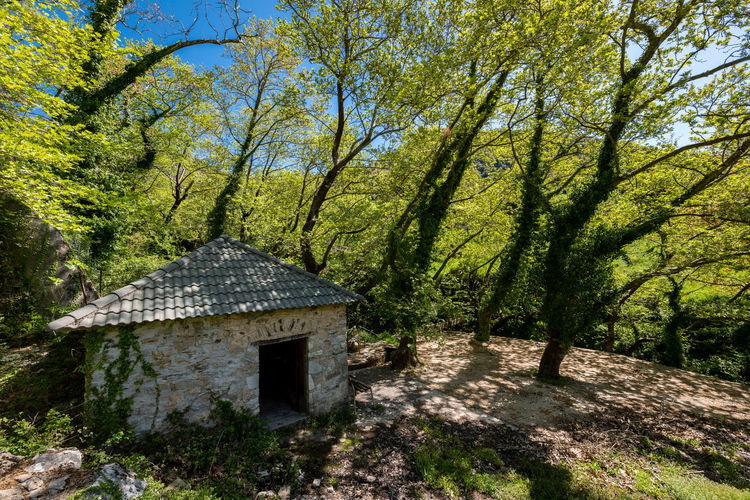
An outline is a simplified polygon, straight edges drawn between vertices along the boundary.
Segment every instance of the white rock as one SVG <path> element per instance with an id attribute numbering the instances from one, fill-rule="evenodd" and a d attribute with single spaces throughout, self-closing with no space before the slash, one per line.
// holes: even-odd
<path id="1" fill-rule="evenodd" d="M 21 486 L 28 491 L 32 491 L 42 487 L 44 485 L 44 481 L 40 478 L 32 476 L 27 479 L 19 483 Z"/>
<path id="2" fill-rule="evenodd" d="M 140 496 L 144 491 L 146 487 L 146 481 L 138 478 L 134 472 L 118 464 L 109 464 L 104 466 L 100 472 L 100 477 L 89 487 L 82 497 L 83 499 L 101 498 L 107 500 L 111 499 L 110 495 L 101 493 L 102 489 L 108 484 L 117 488 L 121 493 L 123 499 L 128 499 Z"/>
<path id="3" fill-rule="evenodd" d="M 312 485 L 314 487 L 319 487 L 321 483 L 321 480 L 319 479 L 314 479 Z"/>
<path id="4" fill-rule="evenodd" d="M 180 478 L 177 478 L 166 487 L 167 492 L 168 491 L 175 490 L 189 490 L 192 488 L 185 481 Z"/>
<path id="5" fill-rule="evenodd" d="M 268 490 L 264 491 L 261 491 L 257 493 L 256 498 L 266 498 L 266 497 L 270 498 L 275 496 L 275 492 Z"/>
<path id="6" fill-rule="evenodd" d="M 366 480 L 370 483 L 372 483 L 376 481 L 376 478 L 373 476 L 367 476 Z"/>
<path id="7" fill-rule="evenodd" d="M 327 488 L 327 492 L 329 493 L 333 493 L 334 491 L 334 490 L 333 486 L 328 486 Z"/>
<path id="8" fill-rule="evenodd" d="M 47 484 L 46 492 L 48 496 L 52 497 L 61 491 L 65 489 L 65 485 L 67 480 L 71 475 L 66 475 L 55 479 L 51 481 Z"/>
<path id="9" fill-rule="evenodd" d="M 23 492 L 19 489 L 8 489 L 4 490 L 0 490 L 0 500 L 23 500 Z"/>
<path id="10" fill-rule="evenodd" d="M 268 471 L 263 470 L 258 473 L 258 477 L 263 478 L 268 476 L 269 475 Z"/>
<path id="11" fill-rule="evenodd" d="M 291 494 L 291 487 L 287 485 L 280 488 L 277 493 L 278 497 L 282 500 L 287 500 L 290 498 Z"/>
<path id="12" fill-rule="evenodd" d="M 82 460 L 82 454 L 77 448 L 71 448 L 59 450 L 50 450 L 46 453 L 37 456 L 32 459 L 34 463 L 23 470 L 30 473 L 45 472 L 65 467 L 71 467 L 77 469 L 81 468 Z"/>

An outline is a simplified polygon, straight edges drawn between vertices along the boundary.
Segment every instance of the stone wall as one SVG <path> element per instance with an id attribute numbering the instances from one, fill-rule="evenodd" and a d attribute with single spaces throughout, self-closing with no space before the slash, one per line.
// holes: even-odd
<path id="1" fill-rule="evenodd" d="M 139 325 L 133 332 L 139 341 L 141 354 L 158 372 L 156 380 L 145 375 L 140 364 L 136 364 L 125 386 L 124 397 L 133 397 L 132 411 L 129 422 L 137 433 L 160 428 L 168 412 L 190 408 L 185 417 L 193 421 L 206 417 L 211 409 L 210 394 L 229 400 L 237 407 L 246 407 L 256 412 L 259 408 L 259 344 L 270 341 L 300 338 L 307 338 L 307 405 L 311 415 L 327 412 L 345 402 L 349 395 L 346 344 L 346 308 L 342 305 L 307 308 L 157 322 Z M 118 360 L 117 327 L 111 327 L 107 332 L 101 351 L 92 357 L 95 364 L 105 355 L 105 364 Z M 104 370 L 100 369 L 91 374 L 90 387 L 101 388 L 106 384 Z"/>

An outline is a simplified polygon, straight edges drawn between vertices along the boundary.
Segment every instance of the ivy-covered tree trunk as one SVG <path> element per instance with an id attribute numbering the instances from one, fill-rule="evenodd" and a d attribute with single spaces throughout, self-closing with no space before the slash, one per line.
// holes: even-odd
<path id="1" fill-rule="evenodd" d="M 114 42 L 117 24 L 123 9 L 134 0 L 97 0 L 90 5 L 88 17 L 92 30 L 92 41 L 89 51 L 89 59 L 82 67 L 88 86 L 78 86 L 72 89 L 67 96 L 67 101 L 74 106 L 75 110 L 66 121 L 70 124 L 83 125 L 88 131 L 97 132 L 96 116 L 105 105 L 168 56 L 186 47 L 206 44 L 223 45 L 229 43 L 240 43 L 240 38 L 218 40 L 213 39 L 182 40 L 163 47 L 157 46 L 143 55 L 128 62 L 123 70 L 112 77 L 101 82 L 103 65 L 105 58 L 105 45 Z"/>
<path id="2" fill-rule="evenodd" d="M 416 346 L 417 338 L 415 332 L 411 332 L 407 333 L 402 333 L 400 339 L 398 348 L 392 353 L 391 358 L 392 365 L 395 370 L 400 371 L 410 367 L 419 366 L 421 362 L 418 357 Z"/>
<path id="3" fill-rule="evenodd" d="M 461 125 L 456 132 L 449 136 L 434 160 L 433 166 L 422 181 L 423 193 L 416 206 L 413 216 L 417 223 L 417 229 L 413 239 L 400 237 L 401 228 L 395 228 L 390 235 L 387 253 L 393 260 L 391 280 L 389 286 L 389 293 L 397 302 L 402 300 L 418 304 L 423 300 L 413 300 L 415 294 L 423 293 L 423 287 L 417 287 L 416 283 L 425 278 L 434 257 L 434 247 L 454 195 L 462 182 L 466 170 L 472 163 L 471 151 L 475 140 L 496 109 L 502 89 L 509 74 L 508 69 L 501 71 L 475 111 L 474 95 L 467 97 L 467 107 L 476 113 L 472 121 Z M 399 347 L 393 354 L 394 368 L 401 369 L 418 364 L 416 345 L 416 328 L 421 322 L 420 311 L 405 310 L 406 318 L 397 318 L 397 323 L 404 326 Z M 475 66 L 473 62 L 469 75 L 474 78 Z"/>
<path id="4" fill-rule="evenodd" d="M 251 121 L 243 142 L 232 167 L 232 169 L 226 183 L 217 197 L 213 207 L 207 216 L 208 235 L 210 240 L 215 239 L 222 235 L 227 233 L 228 216 L 230 203 L 240 190 L 245 174 L 245 168 L 252 153 L 251 148 L 254 136 L 255 122 Z"/>
<path id="5" fill-rule="evenodd" d="M 506 259 L 501 269 L 493 278 L 493 291 L 487 300 L 482 304 L 478 314 L 478 328 L 474 338 L 480 341 L 489 341 L 492 324 L 492 317 L 498 312 L 516 280 L 521 266 L 522 257 L 532 243 L 533 233 L 537 231 L 541 205 L 541 186 L 544 175 L 544 171 L 542 163 L 542 142 L 544 129 L 546 121 L 542 86 L 543 82 L 541 76 L 537 80 L 537 98 L 535 106 L 535 117 L 536 121 L 531 143 L 529 159 L 523 181 L 520 212 L 512 235 L 511 235 Z"/>
<path id="6" fill-rule="evenodd" d="M 685 359 L 682 339 L 680 333 L 680 329 L 683 319 L 683 312 L 680 303 L 680 298 L 682 286 L 673 279 L 669 278 L 672 284 L 672 290 L 667 294 L 669 308 L 673 312 L 664 329 L 664 338 L 665 352 L 663 361 L 665 365 L 683 369 Z"/>
<path id="7" fill-rule="evenodd" d="M 609 276 L 612 251 L 598 253 L 595 249 L 597 242 L 588 240 L 583 230 L 594 216 L 598 208 L 609 199 L 616 186 L 620 169 L 618 144 L 627 126 L 634 117 L 631 113 L 631 102 L 636 84 L 659 47 L 672 31 L 676 29 L 686 12 L 677 14 L 673 23 L 669 25 L 659 37 L 648 36 L 649 42 L 638 60 L 626 71 L 622 71 L 620 81 L 615 94 L 606 135 L 602 140 L 597 156 L 596 169 L 590 181 L 572 193 L 567 203 L 552 213 L 552 223 L 544 266 L 544 280 L 545 294 L 541 310 L 542 318 L 546 323 L 550 337 L 548 345 L 549 353 L 540 360 L 539 374 L 547 378 L 560 378 L 559 369 L 561 362 L 578 333 L 597 319 L 605 305 L 600 298 L 601 290 Z M 638 23 L 635 18 L 637 8 L 634 3 L 628 28 L 640 30 L 651 29 Z"/>

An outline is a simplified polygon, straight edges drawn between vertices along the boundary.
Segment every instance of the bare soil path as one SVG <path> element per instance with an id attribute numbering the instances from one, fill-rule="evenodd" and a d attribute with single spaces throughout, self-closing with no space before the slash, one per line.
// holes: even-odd
<path id="1" fill-rule="evenodd" d="M 408 374 L 398 374 L 385 367 L 352 372 L 374 387 L 375 402 L 383 406 L 379 414 L 387 419 L 396 417 L 400 411 L 409 413 L 427 406 L 445 406 L 473 420 L 485 413 L 503 422 L 532 431 L 543 432 L 568 428 L 570 423 L 602 414 L 637 413 L 686 413 L 750 427 L 750 387 L 615 354 L 577 348 L 571 350 L 561 368 L 561 374 L 572 379 L 568 385 L 556 386 L 536 380 L 532 375 L 537 366 L 544 347 L 542 343 L 506 338 L 494 338 L 488 343 L 473 342 L 469 333 L 449 332 L 443 342 L 423 342 L 418 345 L 419 354 L 425 366 Z M 369 401 L 369 394 L 356 398 L 363 403 Z"/>

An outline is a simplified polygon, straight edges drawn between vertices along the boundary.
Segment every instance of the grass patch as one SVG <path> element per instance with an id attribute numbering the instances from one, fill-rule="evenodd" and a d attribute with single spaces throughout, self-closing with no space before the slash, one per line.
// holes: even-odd
<path id="1" fill-rule="evenodd" d="M 340 439 L 346 432 L 351 432 L 357 428 L 353 425 L 356 419 L 356 414 L 351 406 L 345 406 L 345 407 L 314 417 L 310 423 L 311 430 L 316 431 L 325 428 L 330 429 L 332 435 Z"/>
<path id="2" fill-rule="evenodd" d="M 0 417 L 0 450 L 6 450 L 16 455 L 28 457 L 41 453 L 51 447 L 57 447 L 63 444 L 75 432 L 71 416 L 52 409 L 45 416 L 37 426 L 35 421 L 22 418 L 13 420 L 6 417 Z"/>
<path id="3" fill-rule="evenodd" d="M 576 499 L 594 499 L 615 498 L 601 493 L 600 489 L 587 484 L 589 476 L 578 474 L 564 465 L 552 465 L 540 460 L 528 458 L 502 458 L 497 451 L 491 448 L 467 445 L 438 427 L 443 422 L 439 419 L 426 421 L 414 418 L 415 425 L 430 438 L 428 442 L 418 447 L 411 458 L 415 469 L 419 472 L 427 487 L 441 492 L 451 498 L 469 498 L 471 493 L 476 491 L 497 499 L 559 500 Z"/>
<path id="4" fill-rule="evenodd" d="M 677 500 L 750 500 L 750 491 L 744 491 L 729 485 L 717 483 L 701 476 L 688 476 L 673 475 L 665 477 L 663 483 L 664 489 L 670 499 Z"/>
<path id="5" fill-rule="evenodd" d="M 80 336 L 73 333 L 66 333 L 49 338 L 45 343 L 0 351 L 0 416 L 12 419 L 25 418 L 32 420 L 41 418 L 54 408 L 59 411 L 69 413 L 83 400 L 84 390 L 84 376 L 75 369 L 83 363 L 84 351 Z"/>

